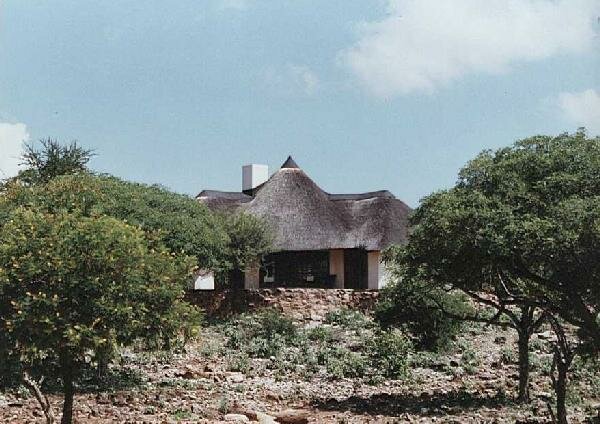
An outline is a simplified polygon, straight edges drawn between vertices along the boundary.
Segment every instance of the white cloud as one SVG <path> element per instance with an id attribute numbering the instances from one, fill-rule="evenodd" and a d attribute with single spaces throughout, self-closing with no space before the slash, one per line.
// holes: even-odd
<path id="1" fill-rule="evenodd" d="M 591 48 L 595 35 L 594 26 L 595 12 L 600 3 L 595 0 L 389 0 L 387 15 L 380 21 L 361 24 L 361 37 L 357 43 L 339 54 L 340 61 L 351 69 L 370 91 L 379 96 L 386 97 L 418 91 L 431 92 L 438 87 L 468 74 L 481 72 L 490 73 L 506 73 L 514 63 L 538 60 L 559 54 L 583 52 Z"/>
<path id="2" fill-rule="evenodd" d="M 20 157 L 23 151 L 23 143 L 30 139 L 25 124 L 19 123 L 14 124 L 6 123 L 0 123 L 0 179 L 11 177 L 17 174 L 19 167 Z"/>
<path id="3" fill-rule="evenodd" d="M 591 133 L 595 135 L 600 135 L 600 93 L 592 88 L 581 92 L 570 93 L 566 92 L 559 95 L 558 99 L 559 105 L 565 117 L 576 125 L 585 127 Z"/>

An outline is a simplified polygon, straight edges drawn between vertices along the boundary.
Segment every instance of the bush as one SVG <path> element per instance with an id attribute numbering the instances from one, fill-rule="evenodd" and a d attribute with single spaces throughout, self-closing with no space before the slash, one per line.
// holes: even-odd
<path id="1" fill-rule="evenodd" d="M 369 354 L 372 368 L 383 376 L 388 378 L 399 379 L 406 378 L 409 372 L 410 357 L 413 347 L 411 341 L 404 334 L 397 330 L 379 331 L 371 340 L 368 346 Z"/>
<path id="2" fill-rule="evenodd" d="M 359 378 L 364 376 L 368 367 L 368 360 L 362 355 L 342 347 L 336 347 L 326 351 L 324 356 L 327 373 L 330 377 L 335 379 L 344 378 Z"/>
<path id="3" fill-rule="evenodd" d="M 428 350 L 438 351 L 446 349 L 451 341 L 460 331 L 463 326 L 462 321 L 450 318 L 446 312 L 450 312 L 457 316 L 467 316 L 472 313 L 472 309 L 465 296 L 457 293 L 449 293 L 438 288 L 433 288 L 422 282 L 407 279 L 401 280 L 401 272 L 395 271 L 397 281 L 385 287 L 381 292 L 375 312 L 375 319 L 384 327 L 397 326 L 408 330 L 414 337 L 418 346 Z"/>
<path id="4" fill-rule="evenodd" d="M 331 311 L 326 314 L 324 322 L 327 324 L 336 325 L 353 330 L 363 330 L 361 329 L 372 327 L 372 322 L 368 320 L 366 316 L 359 311 L 346 308 L 341 308 L 335 311 Z"/>
<path id="5" fill-rule="evenodd" d="M 323 343 L 327 343 L 333 340 L 333 334 L 330 328 L 322 326 L 318 326 L 313 328 L 306 330 L 305 334 L 307 339 L 312 342 Z"/>
<path id="6" fill-rule="evenodd" d="M 276 355 L 282 348 L 289 344 L 297 344 L 299 341 L 299 335 L 296 327 L 292 320 L 275 310 L 268 309 L 252 315 L 248 314 L 241 315 L 226 325 L 224 329 L 224 333 L 228 338 L 226 345 L 230 348 L 242 350 L 246 351 L 250 356 L 265 358 Z"/>

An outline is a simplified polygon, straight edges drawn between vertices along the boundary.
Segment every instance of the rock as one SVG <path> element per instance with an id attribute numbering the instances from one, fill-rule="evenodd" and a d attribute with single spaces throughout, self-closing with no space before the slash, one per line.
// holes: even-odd
<path id="1" fill-rule="evenodd" d="M 553 333 L 550 331 L 545 331 L 547 332 L 538 333 L 537 336 L 539 339 L 544 340 L 549 340 L 553 338 Z"/>
<path id="2" fill-rule="evenodd" d="M 265 395 L 266 399 L 277 401 L 281 400 L 281 395 L 272 391 L 269 390 L 265 392 Z"/>
<path id="3" fill-rule="evenodd" d="M 239 414 L 227 414 L 224 416 L 224 420 L 230 422 L 239 422 L 237 423 L 246 422 L 250 422 L 249 418 L 245 415 Z"/>
<path id="4" fill-rule="evenodd" d="M 127 405 L 128 404 L 125 397 L 123 395 L 119 395 L 114 398 L 112 404 L 115 406 L 122 407 Z"/>
<path id="5" fill-rule="evenodd" d="M 305 410 L 300 410 L 288 409 L 276 414 L 276 422 L 283 424 L 304 424 L 308 423 L 309 412 Z"/>
<path id="6" fill-rule="evenodd" d="M 199 373 L 196 369 L 189 367 L 187 367 L 183 370 L 178 370 L 175 372 L 175 376 L 178 377 L 185 379 L 193 379 L 198 378 Z"/>
<path id="7" fill-rule="evenodd" d="M 226 377 L 227 382 L 232 383 L 239 383 L 243 382 L 245 379 L 245 375 L 239 372 L 231 372 L 233 373 L 228 373 Z"/>
<path id="8" fill-rule="evenodd" d="M 255 413 L 256 418 L 253 420 L 258 421 L 259 424 L 277 424 L 274 417 L 271 416 L 267 414 L 259 412 Z"/>

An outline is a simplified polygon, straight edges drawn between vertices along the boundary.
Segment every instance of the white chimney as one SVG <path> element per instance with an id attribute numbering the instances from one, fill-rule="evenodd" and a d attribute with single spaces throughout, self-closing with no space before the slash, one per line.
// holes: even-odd
<path id="1" fill-rule="evenodd" d="M 261 184 L 267 181 L 268 177 L 268 166 L 259 164 L 250 164 L 242 167 L 242 191 L 251 190 L 255 188 Z"/>

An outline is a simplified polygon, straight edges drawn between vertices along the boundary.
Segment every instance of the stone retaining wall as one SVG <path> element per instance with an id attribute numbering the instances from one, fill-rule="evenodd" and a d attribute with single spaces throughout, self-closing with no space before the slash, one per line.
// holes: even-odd
<path id="1" fill-rule="evenodd" d="M 291 289 L 277 288 L 275 289 L 233 290 L 211 291 L 197 291 L 189 292 L 187 296 L 188 301 L 195 304 L 204 309 L 207 317 L 225 317 L 238 313 L 268 307 L 274 308 L 299 321 L 321 321 L 327 312 L 334 311 L 344 307 L 369 312 L 374 306 L 379 292 L 370 290 L 332 289 L 311 289 L 303 288 Z"/>

